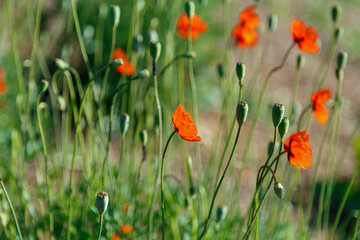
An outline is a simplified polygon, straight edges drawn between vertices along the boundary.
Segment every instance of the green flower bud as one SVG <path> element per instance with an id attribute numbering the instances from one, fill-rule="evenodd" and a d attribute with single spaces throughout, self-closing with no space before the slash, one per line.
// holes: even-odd
<path id="1" fill-rule="evenodd" d="M 56 95 L 56 100 L 59 105 L 60 110 L 63 111 L 66 109 L 66 102 L 64 98 L 60 95 L 58 95 L 57 97 Z"/>
<path id="2" fill-rule="evenodd" d="M 236 111 L 236 117 L 239 125 L 241 126 L 246 120 L 248 112 L 248 104 L 245 102 L 242 101 L 238 103 Z"/>
<path id="3" fill-rule="evenodd" d="M 278 127 L 283 118 L 285 110 L 285 108 L 282 104 L 278 103 L 276 103 L 273 105 L 272 112 L 272 119 L 274 126 L 274 127 Z"/>
<path id="4" fill-rule="evenodd" d="M 274 14 L 268 17 L 268 27 L 271 32 L 275 32 L 277 28 L 278 24 L 278 16 L 275 14 Z"/>
<path id="5" fill-rule="evenodd" d="M 106 210 L 108 205 L 109 198 L 108 200 L 108 194 L 105 192 L 99 192 L 98 194 L 97 192 L 96 201 L 96 207 L 99 213 L 99 214 L 103 214 Z"/>
<path id="6" fill-rule="evenodd" d="M 49 82 L 45 80 L 41 80 L 39 87 L 39 93 L 43 93 L 44 92 L 48 89 L 49 85 Z"/>
<path id="7" fill-rule="evenodd" d="M 344 77 L 344 71 L 341 69 L 336 69 L 336 73 L 335 71 L 336 75 L 336 77 L 338 81 L 342 81 Z"/>
<path id="8" fill-rule="evenodd" d="M 161 52 L 161 44 L 158 42 L 153 41 L 151 42 L 150 43 L 150 54 L 154 61 L 157 62 L 160 56 Z"/>
<path id="9" fill-rule="evenodd" d="M 148 138 L 148 134 L 146 130 L 144 129 L 145 130 L 141 130 L 139 134 L 142 145 L 145 146 L 147 145 Z"/>
<path id="10" fill-rule="evenodd" d="M 146 69 L 139 71 L 135 77 L 137 79 L 142 79 L 146 78 L 150 76 L 150 72 Z"/>
<path id="11" fill-rule="evenodd" d="M 225 74 L 226 68 L 225 70 L 225 65 L 223 63 L 219 63 L 217 67 L 218 73 L 220 78 L 223 78 Z"/>
<path id="12" fill-rule="evenodd" d="M 287 117 L 283 117 L 283 118 L 278 128 L 280 137 L 282 138 L 280 139 L 284 139 L 284 138 L 286 135 L 288 131 L 289 127 L 289 119 Z"/>
<path id="13" fill-rule="evenodd" d="M 189 18 L 190 20 L 195 14 L 195 5 L 193 1 L 188 1 L 186 2 L 185 3 L 185 11 L 187 15 Z"/>
<path id="14" fill-rule="evenodd" d="M 189 189 L 189 193 L 192 198 L 195 198 L 197 194 L 197 190 L 195 186 L 193 185 L 191 185 Z"/>
<path id="15" fill-rule="evenodd" d="M 275 183 L 274 186 L 274 191 L 277 197 L 281 200 L 285 197 L 285 190 L 281 183 L 277 182 L 279 183 Z"/>
<path id="16" fill-rule="evenodd" d="M 341 14 L 341 8 L 339 6 L 335 5 L 336 6 L 333 6 L 331 10 L 331 14 L 332 20 L 334 24 L 337 24 L 340 18 Z"/>
<path id="17" fill-rule="evenodd" d="M 192 59 L 196 58 L 196 53 L 192 51 L 188 52 L 185 52 L 183 55 L 183 57 Z"/>
<path id="18" fill-rule="evenodd" d="M 126 113 L 122 113 L 120 116 L 120 131 L 123 137 L 127 132 L 129 127 L 129 125 L 130 119 L 128 114 Z"/>
<path id="19" fill-rule="evenodd" d="M 337 41 L 341 39 L 343 35 L 344 31 L 343 28 L 336 28 L 334 32 L 334 36 Z"/>
<path id="20" fill-rule="evenodd" d="M 245 64 L 238 62 L 236 65 L 236 70 L 237 76 L 239 80 L 240 84 L 242 84 L 243 79 L 245 75 L 246 69 Z"/>
<path id="21" fill-rule="evenodd" d="M 304 66 L 305 62 L 305 57 L 302 55 L 298 55 L 297 58 L 297 69 L 300 69 Z"/>
<path id="22" fill-rule="evenodd" d="M 56 58 L 55 63 L 55 64 L 59 69 L 63 71 L 71 69 L 70 68 L 70 67 L 68 63 L 63 60 L 59 58 Z"/>
<path id="23" fill-rule="evenodd" d="M 348 56 L 347 52 L 340 52 L 337 57 L 337 65 L 338 69 L 342 69 L 343 70 L 346 66 L 348 58 Z"/>
<path id="24" fill-rule="evenodd" d="M 120 12 L 120 7 L 117 5 L 111 5 L 110 8 L 110 19 L 113 26 L 115 29 L 118 25 L 120 20 L 121 10 Z"/>
<path id="25" fill-rule="evenodd" d="M 119 66 L 123 65 L 123 60 L 120 58 L 113 60 L 110 65 L 111 67 L 115 68 Z"/>
<path id="26" fill-rule="evenodd" d="M 225 220 L 227 213 L 228 209 L 227 206 L 221 205 L 220 204 L 217 208 L 216 213 L 216 220 L 217 224 L 219 222 L 223 222 Z"/>

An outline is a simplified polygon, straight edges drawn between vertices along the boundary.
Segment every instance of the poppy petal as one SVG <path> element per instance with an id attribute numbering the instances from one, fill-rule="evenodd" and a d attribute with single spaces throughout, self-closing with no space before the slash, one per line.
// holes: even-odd
<path id="1" fill-rule="evenodd" d="M 326 108 L 324 104 L 320 103 L 313 105 L 313 110 L 312 112 L 314 116 L 317 120 L 320 125 L 324 125 L 327 121 L 328 117 L 328 113 Z"/>

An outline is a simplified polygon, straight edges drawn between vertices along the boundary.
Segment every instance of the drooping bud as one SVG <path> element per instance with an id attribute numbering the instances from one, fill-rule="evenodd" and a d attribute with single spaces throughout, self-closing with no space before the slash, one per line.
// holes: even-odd
<path id="1" fill-rule="evenodd" d="M 120 12 L 120 7 L 117 5 L 111 5 L 110 8 L 110 19 L 113 26 L 115 29 L 118 25 L 120 20 L 121 10 Z"/>
<path id="2" fill-rule="evenodd" d="M 158 42 L 153 41 L 151 42 L 150 43 L 150 54 L 154 61 L 155 62 L 157 62 L 160 56 L 161 52 L 161 44 Z"/>
<path id="3" fill-rule="evenodd" d="M 275 14 L 274 14 L 268 17 L 268 27 L 271 32 L 275 32 L 277 28 L 278 24 L 278 16 Z"/>
<path id="4" fill-rule="evenodd" d="M 103 214 L 106 210 L 108 205 L 109 200 L 108 198 L 108 194 L 105 192 L 99 192 L 98 194 L 97 192 L 96 201 L 96 207 L 99 213 L 99 214 Z"/>
<path id="5" fill-rule="evenodd" d="M 335 5 L 336 6 L 333 6 L 331 10 L 331 14 L 332 20 L 334 24 L 337 24 L 341 16 L 341 8 L 339 6 Z"/>
<path id="6" fill-rule="evenodd" d="M 219 77 L 222 78 L 224 77 L 225 73 L 226 69 L 225 71 L 225 65 L 223 63 L 219 63 L 217 67 Z"/>
<path id="7" fill-rule="evenodd" d="M 238 103 L 236 111 L 236 117 L 239 125 L 241 126 L 246 120 L 248 112 L 248 104 L 245 102 L 242 101 Z"/>
<path id="8" fill-rule="evenodd" d="M 41 93 L 45 92 L 48 88 L 49 84 L 49 82 L 45 80 L 41 80 L 39 87 L 39 93 Z"/>
<path id="9" fill-rule="evenodd" d="M 281 183 L 278 182 L 274 184 L 274 191 L 277 197 L 281 200 L 285 197 L 285 190 Z"/>
<path id="10" fill-rule="evenodd" d="M 341 69 L 336 69 L 335 73 L 336 75 L 336 77 L 338 81 L 342 81 L 344 77 L 344 71 Z"/>
<path id="11" fill-rule="evenodd" d="M 189 1 L 185 2 L 185 11 L 189 19 L 191 19 L 195 14 L 195 5 L 193 1 Z"/>
<path id="12" fill-rule="evenodd" d="M 142 79 L 146 78 L 150 76 L 150 72 L 146 69 L 142 69 L 144 70 L 139 71 L 135 77 L 134 78 L 138 79 Z"/>
<path id="13" fill-rule="evenodd" d="M 285 108 L 282 104 L 278 103 L 276 103 L 273 105 L 272 112 L 272 119 L 274 126 L 274 127 L 278 127 L 283 118 L 285 110 Z"/>
<path id="14" fill-rule="evenodd" d="M 196 53 L 192 51 L 188 51 L 190 52 L 185 52 L 183 55 L 183 57 L 192 59 L 196 58 Z"/>
<path id="15" fill-rule="evenodd" d="M 119 66 L 123 65 L 123 60 L 120 58 L 113 60 L 110 64 L 111 67 L 115 68 Z"/>
<path id="16" fill-rule="evenodd" d="M 129 126 L 130 119 L 128 114 L 126 113 L 122 113 L 120 116 L 120 131 L 122 136 L 123 136 L 127 133 Z"/>
<path id="17" fill-rule="evenodd" d="M 304 66 L 305 62 L 305 57 L 302 55 L 298 55 L 297 58 L 297 69 L 300 69 Z"/>
<path id="18" fill-rule="evenodd" d="M 219 222 L 223 222 L 225 220 L 227 213 L 228 209 L 227 206 L 221 205 L 220 204 L 217 208 L 216 215 L 216 220 L 217 224 Z"/>
<path id="19" fill-rule="evenodd" d="M 279 132 L 279 134 L 282 140 L 283 140 L 287 133 L 289 128 L 289 119 L 287 117 L 283 117 L 283 118 L 278 128 Z"/>
<path id="20" fill-rule="evenodd" d="M 70 68 L 70 67 L 68 63 L 63 60 L 59 58 L 56 58 L 55 63 L 55 64 L 59 69 L 63 71 L 71 69 Z"/>
<path id="21" fill-rule="evenodd" d="M 66 109 L 66 102 L 64 98 L 60 95 L 59 94 L 56 98 L 56 100 L 59 105 L 60 110 L 63 111 Z"/>
<path id="22" fill-rule="evenodd" d="M 340 52 L 337 57 L 337 65 L 338 69 L 342 69 L 343 70 L 346 66 L 348 58 L 348 56 L 347 52 Z"/>
<path id="23" fill-rule="evenodd" d="M 147 144 L 148 138 L 148 134 L 146 130 L 144 129 L 145 130 L 141 130 L 139 134 L 140 138 L 140 140 L 143 146 L 146 146 Z"/>
<path id="24" fill-rule="evenodd" d="M 341 39 L 343 35 L 344 31 L 343 28 L 336 28 L 334 32 L 334 36 L 337 41 Z"/>
<path id="25" fill-rule="evenodd" d="M 242 85 L 242 82 L 245 75 L 246 69 L 245 64 L 241 63 L 242 62 L 237 62 L 236 66 L 236 70 L 237 76 L 239 80 L 240 85 Z"/>

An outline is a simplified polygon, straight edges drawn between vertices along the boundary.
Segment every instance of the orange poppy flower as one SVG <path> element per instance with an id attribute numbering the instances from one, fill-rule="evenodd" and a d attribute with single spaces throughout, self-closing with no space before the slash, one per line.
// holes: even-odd
<path id="1" fill-rule="evenodd" d="M 4 95 L 5 94 L 7 90 L 6 83 L 4 77 L 5 73 L 5 69 L 2 67 L 0 67 L 0 95 Z"/>
<path id="2" fill-rule="evenodd" d="M 121 233 L 124 234 L 129 234 L 133 232 L 133 227 L 134 226 L 125 224 L 121 226 L 120 229 Z"/>
<path id="3" fill-rule="evenodd" d="M 313 26 L 306 28 L 306 24 L 303 21 L 294 19 L 291 24 L 290 29 L 292 36 L 292 38 L 299 48 L 304 52 L 315 54 L 318 52 L 320 47 L 316 43 L 316 42 L 319 38 L 317 31 Z"/>
<path id="4" fill-rule="evenodd" d="M 190 39 L 192 40 L 196 40 L 198 36 L 202 33 L 207 31 L 208 30 L 208 26 L 207 25 L 201 17 L 195 14 L 194 15 L 189 21 L 189 19 L 188 15 L 184 12 L 178 17 L 176 27 L 178 36 L 187 40 L 189 39 L 189 34 L 191 30 L 191 35 Z"/>
<path id="5" fill-rule="evenodd" d="M 258 35 L 256 31 L 256 29 L 260 24 L 260 20 L 258 15 L 255 11 L 255 10 L 254 6 L 250 6 L 240 13 L 239 18 L 240 19 L 235 28 L 234 28 L 232 32 L 232 36 L 236 38 L 238 46 L 241 48 L 252 47 L 254 46 L 258 39 Z"/>
<path id="6" fill-rule="evenodd" d="M 125 75 L 130 76 L 135 74 L 135 69 L 130 61 L 127 59 L 125 51 L 120 48 L 116 48 L 113 55 L 113 59 L 111 60 L 115 60 L 121 58 L 123 61 L 123 65 L 116 67 L 116 71 L 118 71 L 121 75 Z"/>
<path id="7" fill-rule="evenodd" d="M 309 143 L 309 137 L 307 131 L 305 130 L 306 131 L 301 131 L 293 133 L 285 142 L 284 144 L 284 148 L 288 156 L 289 163 L 294 166 L 303 169 L 312 165 L 312 152 L 311 147 Z"/>
<path id="8" fill-rule="evenodd" d="M 172 117 L 173 124 L 174 128 L 177 132 L 184 140 L 193 142 L 197 141 L 201 141 L 201 138 L 198 136 L 196 136 L 198 132 L 192 118 L 188 112 L 183 112 L 183 106 L 184 105 L 180 104 L 174 113 Z"/>
<path id="9" fill-rule="evenodd" d="M 114 234 L 112 238 L 112 240 L 121 240 L 120 236 L 116 234 Z"/>
<path id="10" fill-rule="evenodd" d="M 317 120 L 320 125 L 324 125 L 327 121 L 328 117 L 328 113 L 326 108 L 324 104 L 327 101 L 331 98 L 331 90 L 329 89 L 320 89 L 311 96 L 312 106 L 312 112 L 314 116 Z"/>

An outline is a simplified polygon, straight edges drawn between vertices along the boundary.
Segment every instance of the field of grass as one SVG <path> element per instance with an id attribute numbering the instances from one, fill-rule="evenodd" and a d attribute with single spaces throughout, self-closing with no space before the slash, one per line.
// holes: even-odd
<path id="1" fill-rule="evenodd" d="M 216 1 L 118 0 L 36 0 L 0 0 L 0 158 L 0 239 L 113 239 L 185 239 L 360 239 L 360 83 L 360 64 L 358 12 L 360 1 L 264 0 L 245 1 L 223 0 Z"/>

